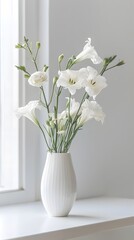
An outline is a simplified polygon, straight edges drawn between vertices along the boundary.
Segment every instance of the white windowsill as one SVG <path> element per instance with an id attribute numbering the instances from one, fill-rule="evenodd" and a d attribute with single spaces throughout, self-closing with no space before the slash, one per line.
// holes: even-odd
<path id="1" fill-rule="evenodd" d="M 117 228 L 122 227 L 134 225 L 134 200 L 132 199 L 108 198 L 104 198 L 96 198 L 81 200 L 76 201 L 68 217 L 55 218 L 51 217 L 47 217 L 44 209 L 41 202 L 37 202 L 0 207 L 0 240 L 11 239 L 24 239 L 31 240 L 29 239 L 44 240 L 56 240 L 67 239 L 75 237 L 87 235 L 95 232 L 108 230 Z"/>

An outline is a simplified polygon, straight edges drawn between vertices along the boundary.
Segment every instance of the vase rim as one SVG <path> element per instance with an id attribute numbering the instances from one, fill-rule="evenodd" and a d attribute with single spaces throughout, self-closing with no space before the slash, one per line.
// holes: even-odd
<path id="1" fill-rule="evenodd" d="M 69 152 L 62 153 L 52 152 L 52 153 L 48 151 L 47 153 L 50 154 L 54 155 L 52 154 L 57 155 L 63 155 L 61 154 L 65 155 L 69 155 L 71 153 Z"/>

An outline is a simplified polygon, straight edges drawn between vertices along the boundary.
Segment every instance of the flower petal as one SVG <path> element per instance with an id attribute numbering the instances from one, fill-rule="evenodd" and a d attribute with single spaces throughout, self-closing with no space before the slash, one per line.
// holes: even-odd
<path id="1" fill-rule="evenodd" d="M 95 101 L 89 101 L 87 98 L 82 105 L 82 113 L 80 117 L 78 122 L 79 126 L 83 126 L 85 122 L 86 123 L 89 120 L 93 118 L 97 121 L 101 121 L 103 123 L 105 116 L 105 115 L 102 110 L 101 106 Z"/>
<path id="2" fill-rule="evenodd" d="M 87 42 L 86 40 L 86 45 L 84 46 L 83 51 L 78 54 L 76 58 L 76 62 L 78 62 L 82 61 L 86 59 L 91 59 L 91 61 L 95 64 L 99 64 L 103 61 L 102 60 L 98 55 L 96 51 L 92 45 L 91 47 L 91 38 L 88 38 Z"/>
<path id="3" fill-rule="evenodd" d="M 61 86 L 65 88 L 66 89 L 68 89 L 72 96 L 73 95 L 74 95 L 77 89 L 79 89 L 83 87 L 83 80 L 81 76 L 80 71 L 71 70 L 67 69 L 68 70 L 62 71 L 59 73 L 59 77 L 57 81 L 57 87 L 60 87 Z"/>
<path id="4" fill-rule="evenodd" d="M 47 76 L 45 72 L 38 71 L 34 73 L 33 73 L 28 80 L 29 84 L 36 87 L 41 87 L 46 80 L 47 82 Z"/>
<path id="5" fill-rule="evenodd" d="M 26 106 L 18 108 L 16 111 L 16 116 L 19 118 L 23 116 L 24 116 L 30 120 L 35 124 L 37 125 L 37 119 L 35 113 L 35 109 L 41 109 L 41 105 L 42 106 L 40 102 L 41 101 L 36 100 L 34 101 L 30 101 Z"/>

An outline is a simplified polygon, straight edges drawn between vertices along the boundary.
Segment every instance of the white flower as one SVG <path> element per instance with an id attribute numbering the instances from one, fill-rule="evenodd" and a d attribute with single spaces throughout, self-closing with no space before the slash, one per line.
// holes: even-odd
<path id="1" fill-rule="evenodd" d="M 102 110 L 101 106 L 95 101 L 89 101 L 87 98 L 82 105 L 82 112 L 80 118 L 78 120 L 78 124 L 79 126 L 83 126 L 85 122 L 86 123 L 89 120 L 93 118 L 97 121 L 101 121 L 103 124 L 105 116 L 105 115 Z"/>
<path id="2" fill-rule="evenodd" d="M 38 121 L 35 114 L 35 109 L 41 109 L 41 105 L 40 101 L 36 100 L 34 101 L 30 101 L 26 106 L 18 108 L 16 111 L 16 116 L 19 118 L 23 116 L 24 116 L 30 120 L 35 124 L 38 125 Z"/>
<path id="3" fill-rule="evenodd" d="M 80 71 L 76 71 L 67 69 L 67 70 L 59 72 L 59 79 L 57 81 L 57 87 L 63 86 L 66 90 L 67 88 L 71 94 L 72 95 L 74 95 L 76 91 L 76 89 L 78 89 L 82 88 L 83 84 L 83 80 L 84 81 L 80 73 Z"/>
<path id="4" fill-rule="evenodd" d="M 83 83 L 85 87 L 85 91 L 87 92 L 89 96 L 92 96 L 95 100 L 95 98 L 102 90 L 104 88 L 107 86 L 106 79 L 106 78 L 98 74 L 98 73 L 95 69 L 91 67 L 89 67 L 81 69 L 81 73 L 82 71 L 84 76 L 85 74 L 85 79 L 84 83 Z"/>
<path id="5" fill-rule="evenodd" d="M 102 60 L 98 55 L 96 51 L 92 45 L 91 47 L 91 38 L 87 38 L 89 39 L 85 42 L 87 42 L 83 49 L 83 51 L 79 54 L 77 56 L 75 61 L 78 62 L 82 61 L 86 59 L 91 59 L 91 61 L 95 64 L 99 64 L 103 61 Z"/>
<path id="6" fill-rule="evenodd" d="M 80 106 L 80 103 L 75 101 L 75 100 L 76 99 L 72 98 L 70 100 L 70 115 L 71 117 L 75 117 L 76 114 Z M 68 109 L 69 111 L 68 107 L 66 111 L 67 113 L 68 115 Z M 69 103 L 69 98 L 67 98 L 68 100 L 68 105 Z"/>
<path id="7" fill-rule="evenodd" d="M 36 87 L 41 87 L 46 80 L 47 82 L 47 76 L 45 72 L 38 71 L 34 73 L 33 73 L 28 80 L 29 84 Z"/>

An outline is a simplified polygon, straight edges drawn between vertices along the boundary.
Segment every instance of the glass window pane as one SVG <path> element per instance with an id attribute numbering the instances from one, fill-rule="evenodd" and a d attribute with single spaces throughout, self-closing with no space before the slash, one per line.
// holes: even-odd
<path id="1" fill-rule="evenodd" d="M 18 24 L 19 26 L 18 15 L 18 0 L 0 0 L 0 191 L 6 190 L 19 189 L 19 163 L 18 159 L 19 153 L 18 144 L 18 121 L 15 115 L 15 110 L 18 106 L 19 97 L 18 96 L 18 73 L 14 66 L 18 64 L 18 52 L 15 48 L 15 44 L 19 41 L 19 31 Z"/>

